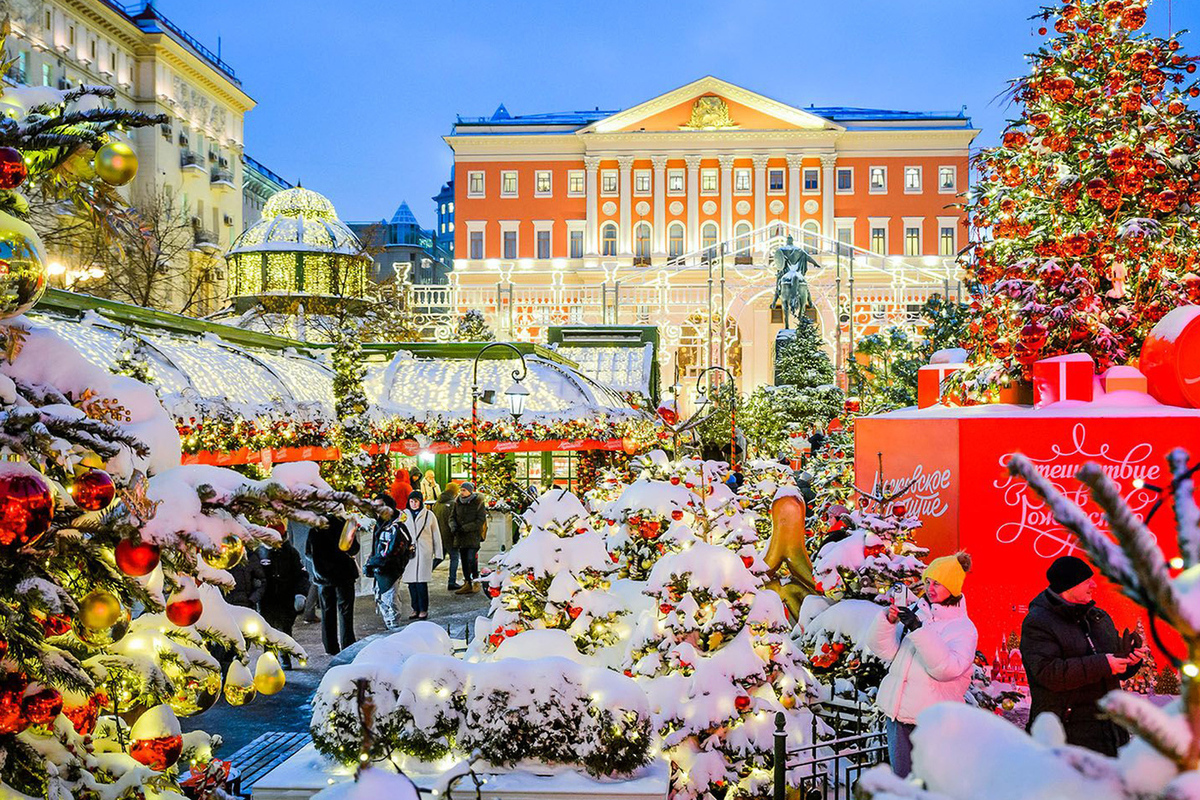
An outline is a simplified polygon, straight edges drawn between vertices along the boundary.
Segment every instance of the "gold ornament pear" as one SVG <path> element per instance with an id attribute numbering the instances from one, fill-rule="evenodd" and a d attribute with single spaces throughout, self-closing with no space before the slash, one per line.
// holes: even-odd
<path id="1" fill-rule="evenodd" d="M 265 652 L 257 659 L 254 678 L 254 687 L 261 695 L 272 695 L 283 689 L 286 681 L 285 674 L 277 658 L 273 652 Z"/>

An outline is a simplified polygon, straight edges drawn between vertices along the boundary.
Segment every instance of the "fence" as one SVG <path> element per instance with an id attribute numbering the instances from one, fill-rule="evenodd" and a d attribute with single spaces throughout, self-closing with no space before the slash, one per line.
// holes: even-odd
<path id="1" fill-rule="evenodd" d="M 833 703 L 814 708 L 811 744 L 788 751 L 784 714 L 777 712 L 773 764 L 773 800 L 784 800 L 788 789 L 795 789 L 803 800 L 851 800 L 854 785 L 864 770 L 887 761 L 887 734 L 879 726 L 870 706 L 860 704 Z M 803 774 L 796 786 L 787 786 L 788 768 L 799 769 Z M 823 724 L 832 730 L 834 738 L 818 741 Z"/>

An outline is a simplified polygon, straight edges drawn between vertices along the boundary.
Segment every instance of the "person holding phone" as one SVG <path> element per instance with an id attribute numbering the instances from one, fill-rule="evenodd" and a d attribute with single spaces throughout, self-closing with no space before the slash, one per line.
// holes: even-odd
<path id="1" fill-rule="evenodd" d="M 971 563 L 969 555 L 961 553 L 934 559 L 923 572 L 925 596 L 911 605 L 900 605 L 894 593 L 889 606 L 881 610 L 868 631 L 867 642 L 870 650 L 890 666 L 876 696 L 876 703 L 887 719 L 888 745 L 892 769 L 899 777 L 907 777 L 911 770 L 911 736 L 919 713 L 938 702 L 963 702 L 972 677 L 978 634 L 967 614 L 963 584 Z"/>
<path id="2" fill-rule="evenodd" d="M 1120 681 L 1133 677 L 1149 655 L 1149 650 L 1135 634 L 1120 635 L 1108 613 L 1098 607 L 1093 597 L 1097 585 L 1092 568 L 1082 559 L 1070 555 L 1057 558 L 1046 571 L 1048 587 L 1032 600 L 1022 625 L 1020 649 L 1031 692 L 1030 725 L 1042 713 L 1055 713 L 1063 724 L 1067 742 L 1115 757 L 1119 747 L 1129 741 L 1128 731 L 1103 716 L 1097 702 L 1108 692 L 1120 688 Z"/>

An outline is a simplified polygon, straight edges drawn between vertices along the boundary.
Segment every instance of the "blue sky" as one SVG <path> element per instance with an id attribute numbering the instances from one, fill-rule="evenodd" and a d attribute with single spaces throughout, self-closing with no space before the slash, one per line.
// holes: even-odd
<path id="1" fill-rule="evenodd" d="M 982 133 L 976 144 L 995 142 L 1009 112 L 994 100 L 1009 79 L 1026 72 L 1023 55 L 1035 46 L 1037 24 L 1026 19 L 1042 5 L 1041 0 L 816 0 L 606 0 L 600 3 L 571 0 L 342 0 L 337 4 L 322 0 L 156 0 L 158 9 L 215 51 L 219 35 L 223 54 L 258 105 L 246 118 L 246 151 L 281 175 L 328 195 L 344 219 L 388 218 L 405 198 L 423 225 L 433 224 L 432 197 L 448 176 L 452 155 L 440 137 L 449 132 L 456 115 L 489 115 L 502 101 L 513 114 L 575 109 L 628 107 L 709 73 L 793 105 L 849 105 L 916 110 L 955 110 L 964 105 Z M 1173 29 L 1193 29 L 1183 40 L 1186 53 L 1200 54 L 1200 10 L 1195 0 L 1173 0 Z M 1149 27 L 1159 34 L 1167 31 L 1169 0 L 1153 1 Z"/>

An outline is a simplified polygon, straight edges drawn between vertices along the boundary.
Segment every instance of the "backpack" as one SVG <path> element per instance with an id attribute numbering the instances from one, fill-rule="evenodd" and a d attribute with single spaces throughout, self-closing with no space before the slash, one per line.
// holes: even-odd
<path id="1" fill-rule="evenodd" d="M 378 535 L 382 537 L 390 534 L 390 540 L 369 559 L 364 570 L 369 578 L 379 574 L 398 577 L 402 575 L 414 551 L 412 540 L 406 527 L 399 516 L 381 529 Z"/>

